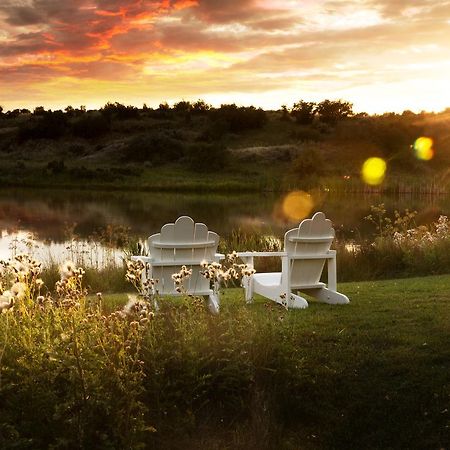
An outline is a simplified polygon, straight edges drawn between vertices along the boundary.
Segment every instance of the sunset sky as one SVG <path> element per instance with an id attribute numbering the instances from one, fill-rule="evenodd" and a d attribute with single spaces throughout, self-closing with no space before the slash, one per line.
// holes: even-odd
<path id="1" fill-rule="evenodd" d="M 110 101 L 141 106 L 144 102 L 153 107 L 164 101 L 195 100 L 200 98 L 211 104 L 233 103 L 277 109 L 285 103 L 289 108 L 297 100 L 320 101 L 327 98 L 352 101 L 356 111 L 378 112 L 412 110 L 439 111 L 450 106 L 450 1 L 421 0 L 113 0 L 0 0 L 0 104 L 5 109 L 42 106 L 55 109 L 67 106 L 97 108 Z"/>

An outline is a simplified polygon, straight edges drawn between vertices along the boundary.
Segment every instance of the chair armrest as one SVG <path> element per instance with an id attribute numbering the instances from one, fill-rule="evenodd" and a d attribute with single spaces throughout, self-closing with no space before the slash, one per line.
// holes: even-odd
<path id="1" fill-rule="evenodd" d="M 269 257 L 276 256 L 280 257 L 288 255 L 287 254 L 287 253 L 282 251 L 280 252 L 265 252 L 250 251 L 246 252 L 237 252 L 237 256 L 242 258 L 257 257 Z"/>
<path id="2" fill-rule="evenodd" d="M 251 268 L 254 268 L 254 257 L 282 257 L 282 258 L 287 256 L 286 252 L 256 252 L 249 251 L 251 252 L 237 252 L 237 256 L 241 258 L 244 262 L 246 264 Z"/>
<path id="3" fill-rule="evenodd" d="M 132 255 L 130 259 L 133 261 L 141 261 L 145 263 L 148 263 L 153 261 L 154 260 L 150 257 L 138 255 L 134 255 L 133 257 Z"/>

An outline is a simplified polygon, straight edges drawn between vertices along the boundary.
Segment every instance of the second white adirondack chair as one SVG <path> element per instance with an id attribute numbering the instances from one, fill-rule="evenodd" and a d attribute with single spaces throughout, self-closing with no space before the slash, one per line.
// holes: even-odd
<path id="1" fill-rule="evenodd" d="M 148 270 L 143 273 L 143 282 L 150 278 L 159 280 L 155 287 L 161 297 L 166 295 L 173 296 L 181 295 L 171 275 L 180 272 L 183 265 L 192 270 L 192 274 L 182 282 L 182 293 L 208 297 L 210 311 L 217 314 L 219 310 L 219 296 L 211 286 L 211 281 L 207 279 L 200 273 L 202 269 L 201 262 L 217 262 L 225 256 L 217 253 L 219 237 L 215 232 L 209 231 L 206 225 L 202 223 L 195 223 L 190 216 L 181 216 L 173 223 L 169 223 L 163 226 L 160 233 L 154 234 L 148 238 L 148 256 L 133 256 L 131 260 L 140 260 L 148 265 Z"/>
<path id="2" fill-rule="evenodd" d="M 307 300 L 294 292 L 302 291 L 325 303 L 336 304 L 344 304 L 349 303 L 348 297 L 341 293 L 337 292 L 336 269 L 336 250 L 329 250 L 335 235 L 330 219 L 325 218 L 324 212 L 317 212 L 312 219 L 304 219 L 298 227 L 290 230 L 284 235 L 284 252 L 241 252 L 237 254 L 252 268 L 254 263 L 253 257 L 281 256 L 282 262 L 282 271 L 278 273 L 257 273 L 243 280 L 247 301 L 252 301 L 254 292 L 277 302 L 292 308 L 306 308 L 308 304 Z M 320 281 L 325 262 L 328 266 L 328 285 Z"/>

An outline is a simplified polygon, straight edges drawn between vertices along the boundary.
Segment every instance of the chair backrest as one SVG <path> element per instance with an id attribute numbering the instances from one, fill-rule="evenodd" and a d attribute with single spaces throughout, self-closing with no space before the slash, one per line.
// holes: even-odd
<path id="1" fill-rule="evenodd" d="M 160 233 L 154 234 L 148 238 L 149 255 L 153 260 L 152 278 L 159 278 L 158 288 L 161 294 L 175 294 L 175 287 L 172 278 L 172 274 L 179 272 L 182 265 L 192 270 L 192 275 L 184 282 L 183 287 L 188 293 L 201 294 L 209 290 L 210 286 L 210 281 L 206 279 L 199 273 L 201 269 L 200 265 L 202 261 L 214 262 L 220 237 L 215 232 L 209 231 L 204 223 L 195 223 L 190 216 L 181 216 L 173 223 L 169 223 L 163 226 Z"/>
<path id="2" fill-rule="evenodd" d="M 326 259 L 325 256 L 330 249 L 335 233 L 330 220 L 325 218 L 325 214 L 317 211 L 311 219 L 306 219 L 301 222 L 298 227 L 290 230 L 286 232 L 284 241 L 285 249 L 289 257 L 300 257 L 304 255 L 305 259 L 294 259 L 289 262 L 290 283 L 293 287 L 308 286 L 313 286 L 319 283 Z M 319 257 L 324 254 L 324 258 Z"/>

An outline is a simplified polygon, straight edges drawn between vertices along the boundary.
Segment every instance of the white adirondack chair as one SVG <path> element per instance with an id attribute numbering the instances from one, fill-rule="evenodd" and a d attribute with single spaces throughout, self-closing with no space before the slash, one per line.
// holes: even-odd
<path id="1" fill-rule="evenodd" d="M 217 314 L 219 310 L 219 297 L 211 287 L 211 281 L 207 279 L 200 273 L 202 269 L 201 262 L 205 261 L 209 263 L 218 261 L 224 258 L 224 255 L 216 253 L 219 241 L 219 237 L 215 232 L 209 231 L 206 225 L 202 223 L 195 223 L 190 216 L 181 216 L 173 223 L 169 223 L 163 226 L 160 233 L 154 234 L 148 238 L 148 256 L 132 256 L 132 260 L 140 260 L 148 265 L 148 270 L 143 273 L 143 282 L 150 278 L 159 280 L 155 288 L 161 296 L 173 296 L 180 295 L 176 288 L 172 275 L 179 272 L 183 265 L 192 270 L 192 274 L 182 283 L 183 293 L 208 297 L 210 311 Z"/>
<path id="2" fill-rule="evenodd" d="M 282 273 L 257 273 L 243 280 L 247 302 L 252 301 L 254 292 L 277 302 L 292 308 L 306 308 L 309 304 L 304 298 L 293 292 L 302 291 L 325 303 L 336 304 L 344 304 L 349 303 L 348 297 L 336 291 L 336 250 L 329 250 L 335 235 L 330 219 L 325 218 L 324 212 L 317 212 L 312 219 L 304 219 L 298 227 L 290 230 L 284 236 L 284 252 L 241 252 L 237 254 L 251 267 L 253 267 L 255 257 L 280 256 L 282 260 Z M 328 286 L 320 280 L 325 263 L 326 261 L 328 265 Z"/>

